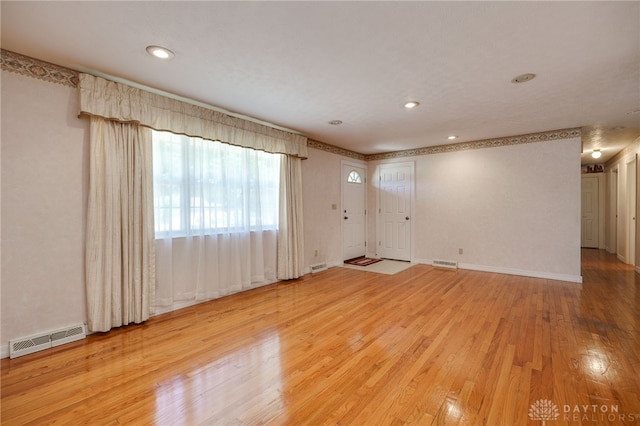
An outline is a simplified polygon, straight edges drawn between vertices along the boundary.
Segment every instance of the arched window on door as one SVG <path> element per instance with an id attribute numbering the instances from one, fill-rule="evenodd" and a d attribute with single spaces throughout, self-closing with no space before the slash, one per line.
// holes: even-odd
<path id="1" fill-rule="evenodd" d="M 357 171 L 353 170 L 349 173 L 347 180 L 348 183 L 353 183 L 360 184 L 362 183 L 362 179 L 360 175 Z"/>

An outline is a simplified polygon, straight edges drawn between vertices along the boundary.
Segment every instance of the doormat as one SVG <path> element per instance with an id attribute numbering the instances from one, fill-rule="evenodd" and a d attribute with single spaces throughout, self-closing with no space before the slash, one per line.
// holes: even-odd
<path id="1" fill-rule="evenodd" d="M 347 260 L 344 261 L 345 264 L 349 264 L 359 266 L 368 266 L 381 261 L 383 259 L 380 259 L 368 258 L 364 256 L 359 257 Z"/>

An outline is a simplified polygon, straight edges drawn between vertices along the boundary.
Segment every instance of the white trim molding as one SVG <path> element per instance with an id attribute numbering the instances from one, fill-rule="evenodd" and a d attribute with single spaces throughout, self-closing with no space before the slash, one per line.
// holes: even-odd
<path id="1" fill-rule="evenodd" d="M 536 271 L 530 271 L 511 268 L 489 266 L 463 263 L 458 263 L 458 268 L 460 269 L 503 274 L 534 278 L 538 278 L 582 284 L 583 280 L 583 276 L 579 276 L 564 274 L 559 274 L 550 272 Z M 413 262 L 417 263 L 432 265 L 434 260 L 427 259 L 414 259 Z"/>

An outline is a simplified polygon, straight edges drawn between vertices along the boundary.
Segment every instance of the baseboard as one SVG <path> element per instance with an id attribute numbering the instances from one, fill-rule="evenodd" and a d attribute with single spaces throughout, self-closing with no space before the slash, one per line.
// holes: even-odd
<path id="1" fill-rule="evenodd" d="M 177 310 L 185 308 L 192 306 L 209 301 L 215 299 L 208 299 L 204 300 L 199 300 L 181 301 L 175 302 L 171 305 L 167 306 L 156 306 L 154 312 L 149 316 L 152 317 L 168 313 Z"/>
<path id="2" fill-rule="evenodd" d="M 461 269 L 504 274 L 554 280 L 577 283 L 582 283 L 582 276 L 576 275 L 560 274 L 548 272 L 532 271 L 523 270 L 511 268 L 497 267 L 473 264 L 458 263 L 458 268 Z M 429 259 L 414 259 L 414 262 L 423 264 L 432 265 L 433 261 Z"/>
<path id="3" fill-rule="evenodd" d="M 582 276 L 578 275 L 560 274 L 548 272 L 532 271 L 522 270 L 510 268 L 493 267 L 489 266 L 468 264 L 459 264 L 459 268 L 464 269 L 486 272 L 500 273 L 504 274 L 521 276 L 554 280 L 577 283 L 582 283 Z"/>
<path id="4" fill-rule="evenodd" d="M 343 265 L 343 262 L 341 261 L 336 261 L 332 262 L 327 262 L 327 266 L 328 268 L 335 267 Z"/>

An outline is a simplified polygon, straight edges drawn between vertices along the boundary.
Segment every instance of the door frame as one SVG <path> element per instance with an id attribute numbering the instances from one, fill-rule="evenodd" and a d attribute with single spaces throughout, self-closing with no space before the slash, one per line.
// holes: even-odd
<path id="1" fill-rule="evenodd" d="M 365 244 L 365 257 L 369 250 L 367 242 L 368 242 L 367 234 L 368 222 L 367 205 L 368 207 L 368 171 L 367 164 L 363 162 L 347 160 L 342 159 L 340 163 L 340 189 L 341 193 L 340 200 L 340 211 L 341 247 L 341 262 L 345 260 L 345 242 L 344 244 L 345 233 L 343 215 L 345 208 L 344 204 L 345 182 L 342 175 L 344 166 L 350 166 L 364 169 L 364 180 L 363 184 L 364 196 L 364 221 L 363 221 Z"/>
<path id="2" fill-rule="evenodd" d="M 607 252 L 617 255 L 618 234 L 618 188 L 619 184 L 618 177 L 618 167 L 609 170 L 608 176 L 609 180 L 608 185 L 608 214 L 607 219 L 608 245 Z"/>
<path id="3" fill-rule="evenodd" d="M 411 213 L 409 234 L 411 239 L 409 247 L 409 262 L 414 263 L 415 247 L 415 233 L 414 218 L 416 217 L 415 196 L 416 179 L 415 172 L 415 161 L 391 161 L 378 164 L 372 177 L 373 181 L 372 183 L 376 188 L 376 226 L 375 251 L 375 257 L 380 258 L 380 254 L 378 250 L 383 232 L 382 228 L 381 211 L 381 190 L 379 181 L 381 169 L 394 166 L 409 166 L 411 171 L 410 204 Z"/>
<path id="4" fill-rule="evenodd" d="M 636 218 L 637 214 L 636 206 L 637 202 L 637 155 L 635 153 L 625 161 L 626 173 L 625 179 L 627 206 L 626 205 L 625 229 L 627 233 L 625 252 L 625 256 L 627 263 L 635 266 L 636 262 L 636 252 L 637 248 L 636 244 L 637 224 Z"/>
<path id="5" fill-rule="evenodd" d="M 625 241 L 624 234 L 626 215 L 624 207 L 624 201 L 623 184 L 624 180 L 623 172 L 620 168 L 616 167 L 614 171 L 616 175 L 616 214 L 615 218 L 616 228 L 616 254 L 619 260 L 627 264 L 625 257 Z"/>

